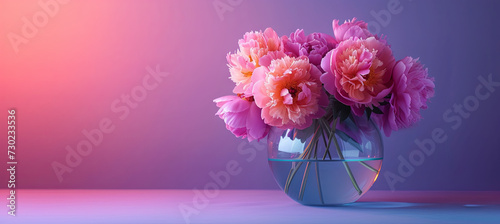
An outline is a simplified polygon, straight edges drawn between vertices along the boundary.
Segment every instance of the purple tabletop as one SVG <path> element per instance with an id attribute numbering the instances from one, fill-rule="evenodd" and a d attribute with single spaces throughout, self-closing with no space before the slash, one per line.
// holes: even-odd
<path id="1" fill-rule="evenodd" d="M 0 223 L 50 223 L 54 224 L 61 223 L 69 224 L 80 223 L 240 223 L 496 223 L 500 223 L 500 192 L 447 192 L 425 191 L 369 191 L 357 202 L 343 206 L 331 207 L 319 207 L 303 206 L 288 198 L 283 192 L 275 190 L 218 190 L 205 192 L 196 190 L 21 190 L 16 191 L 16 216 L 7 215 L 8 209 L 0 216 Z M 8 195 L 7 190 L 0 190 L 3 195 Z"/>

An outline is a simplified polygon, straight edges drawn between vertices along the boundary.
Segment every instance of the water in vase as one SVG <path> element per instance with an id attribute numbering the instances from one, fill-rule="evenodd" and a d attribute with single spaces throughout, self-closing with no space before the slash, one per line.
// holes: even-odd
<path id="1" fill-rule="evenodd" d="M 370 188 L 377 178 L 382 163 L 382 159 L 375 159 L 369 158 L 367 159 L 352 161 L 330 160 L 293 160 L 269 159 L 269 163 L 272 171 L 279 186 L 293 199 L 303 204 L 310 205 L 337 205 L 354 202 L 358 199 Z M 347 167 L 352 175 L 348 174 Z M 356 184 L 352 183 L 354 178 Z M 359 186 L 356 189 L 355 185 Z"/>

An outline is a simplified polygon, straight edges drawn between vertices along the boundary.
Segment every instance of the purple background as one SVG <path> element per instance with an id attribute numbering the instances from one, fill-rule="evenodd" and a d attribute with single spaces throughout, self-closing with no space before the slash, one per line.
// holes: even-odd
<path id="1" fill-rule="evenodd" d="M 419 149 L 413 141 L 431 138 L 433 129 L 441 127 L 447 137 L 446 141 L 436 145 L 436 150 L 399 183 L 393 186 L 395 190 L 500 190 L 500 146 L 499 117 L 500 87 L 490 94 L 488 99 L 479 101 L 479 106 L 455 131 L 443 118 L 444 113 L 474 94 L 480 76 L 500 82 L 500 32 L 498 27 L 500 4 L 496 1 L 399 1 L 399 13 L 382 23 L 371 13 L 388 12 L 389 0 L 371 1 L 242 1 L 219 17 L 211 1 L 134 1 L 72 2 L 60 9 L 60 13 L 16 55 L 6 39 L 2 40 L 1 83 L 12 83 L 2 92 L 1 110 L 16 107 L 19 112 L 19 188 L 202 188 L 212 180 L 208 173 L 224 170 L 229 161 L 236 160 L 242 168 L 241 173 L 231 178 L 228 189 L 277 189 L 267 164 L 266 151 L 233 136 L 225 127 L 224 122 L 214 115 L 217 109 L 212 100 L 217 97 L 230 94 L 233 87 L 226 64 L 225 55 L 237 49 L 237 41 L 245 32 L 272 27 L 281 37 L 301 28 L 307 33 L 316 32 L 332 34 L 332 19 L 346 20 L 355 17 L 380 26 L 380 34 L 386 35 L 397 60 L 407 56 L 420 57 L 435 79 L 436 93 L 427 110 L 422 113 L 424 119 L 414 128 L 397 132 L 385 140 L 385 157 L 381 174 L 372 189 L 390 189 L 385 177 L 389 171 L 398 175 L 399 157 L 408 159 L 411 153 Z M 52 161 L 64 161 L 67 145 L 74 146 L 83 139 L 82 130 L 96 128 L 100 119 L 110 116 L 117 128 L 71 173 L 65 174 L 63 182 L 59 182 L 52 169 Z M 146 72 L 145 67 L 157 64 L 171 75 L 122 122 L 109 109 L 110 103 L 139 83 Z M 13 1 L 3 10 L 10 12 L 4 21 L 13 21 L 1 35 L 20 30 L 22 15 L 31 15 L 39 9 L 34 0 L 30 9 L 13 7 Z M 2 184 L 7 178 L 6 172 L 1 172 Z M 244 152 L 257 152 L 254 157 Z M 6 130 L 6 124 L 1 124 L 2 130 Z M 7 159 L 2 152 L 2 162 Z"/>

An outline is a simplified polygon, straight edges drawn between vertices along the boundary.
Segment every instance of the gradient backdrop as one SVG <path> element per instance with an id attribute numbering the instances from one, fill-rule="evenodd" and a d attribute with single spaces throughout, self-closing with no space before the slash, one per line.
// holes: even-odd
<path id="1" fill-rule="evenodd" d="M 487 80 L 490 73 L 493 81 L 500 82 L 500 33 L 498 26 L 500 5 L 499 1 L 391 1 L 251 1 L 247 0 L 185 1 L 58 1 L 56 5 L 42 6 L 50 0 L 29 1 L 5 0 L 0 2 L 0 109 L 0 146 L 0 162 L 6 163 L 7 108 L 17 108 L 17 174 L 18 188 L 138 188 L 142 189 L 169 188 L 184 189 L 201 188 L 212 180 L 208 173 L 224 170 L 229 161 L 236 160 L 242 168 L 242 173 L 231 178 L 228 189 L 276 189 L 262 144 L 249 144 L 232 136 L 220 119 L 214 115 L 217 109 L 212 100 L 217 97 L 230 94 L 233 87 L 226 64 L 225 55 L 237 48 L 237 41 L 245 32 L 273 27 L 280 35 L 288 35 L 299 27 L 307 33 L 318 32 L 333 34 L 331 22 L 335 19 L 345 20 L 354 17 L 370 22 L 371 30 L 386 35 L 397 60 L 409 55 L 420 58 L 436 81 L 436 95 L 423 115 L 424 119 L 415 128 L 397 132 L 385 140 L 385 158 L 381 175 L 372 189 L 391 189 L 384 176 L 390 172 L 399 175 L 400 158 L 408 159 L 413 151 L 419 150 L 414 141 L 431 138 L 433 129 L 441 127 L 447 137 L 445 142 L 437 144 L 433 154 L 424 157 L 422 164 L 403 176 L 404 181 L 393 185 L 395 190 L 500 190 L 500 87 L 491 87 L 493 92 L 481 89 L 490 96 L 474 105 L 473 98 L 481 76 Z M 63 174 L 60 182 L 53 169 L 54 162 L 66 164 L 67 148 L 84 148 L 85 132 L 98 128 L 103 121 L 107 131 L 89 153 L 68 173 Z M 442 114 L 465 101 L 474 109 L 458 122 L 445 122 Z M 7 176 L 4 168 L 0 172 L 0 188 L 6 188 Z M 163 72 L 154 77 L 148 72 L 148 67 Z M 396 15 L 387 10 L 399 2 Z M 216 11 L 214 4 L 226 11 Z M 458 116 L 453 111 L 448 116 Z"/>

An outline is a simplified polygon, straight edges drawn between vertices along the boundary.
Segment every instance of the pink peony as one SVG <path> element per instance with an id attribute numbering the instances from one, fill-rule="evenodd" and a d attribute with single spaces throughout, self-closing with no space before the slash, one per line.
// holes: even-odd
<path id="1" fill-rule="evenodd" d="M 230 131 L 237 137 L 248 138 L 248 141 L 259 140 L 264 138 L 268 135 L 269 128 L 260 117 L 261 113 L 261 109 L 257 107 L 252 97 L 246 98 L 241 96 L 226 96 L 218 98 L 214 100 L 215 104 L 220 108 L 216 114 L 226 123 L 226 128 Z"/>
<path id="2" fill-rule="evenodd" d="M 374 37 L 370 37 L 366 39 L 353 38 L 340 42 L 336 48 L 328 53 L 322 61 L 322 67 L 325 72 L 320 78 L 323 83 L 326 90 L 342 103 L 351 107 L 355 115 L 360 116 L 364 113 L 365 107 L 369 107 L 378 106 L 391 91 L 392 87 L 392 82 L 391 75 L 395 60 L 389 47 L 385 42 L 378 40 Z"/>
<path id="3" fill-rule="evenodd" d="M 427 102 L 434 94 L 434 87 L 433 78 L 428 77 L 427 69 L 424 68 L 417 60 L 410 57 L 406 57 L 396 63 L 393 72 L 394 85 L 389 104 L 384 107 L 384 114 L 379 116 L 375 119 L 384 130 L 386 136 L 390 136 L 392 130 L 398 131 L 397 130 L 409 127 L 421 119 L 420 109 L 427 109 Z"/>
<path id="4" fill-rule="evenodd" d="M 315 65 L 321 70 L 321 60 L 326 54 L 328 52 L 334 48 L 336 44 L 336 42 L 334 38 L 326 34 L 320 33 L 313 33 L 305 36 L 302 29 L 298 29 L 293 33 L 290 34 L 290 37 L 284 36 L 282 38 L 284 52 L 288 55 L 292 57 L 307 56 L 310 62 Z"/>
<path id="5" fill-rule="evenodd" d="M 237 84 L 237 88 L 232 92 L 239 93 L 244 92 L 251 80 L 251 76 L 256 66 L 252 61 L 250 61 L 247 55 L 245 55 L 238 51 L 237 53 L 233 54 L 228 54 L 227 57 L 228 64 L 231 76 L 230 75 L 231 80 Z"/>
<path id="6" fill-rule="evenodd" d="M 333 20 L 333 28 L 335 39 L 339 42 L 350 39 L 352 37 L 356 37 L 362 39 L 366 39 L 369 37 L 373 37 L 374 35 L 370 33 L 367 27 L 367 23 L 366 23 L 362 21 L 356 21 L 356 18 L 351 19 L 353 20 L 348 21 L 344 21 L 344 24 L 338 26 L 339 20 Z"/>
<path id="7" fill-rule="evenodd" d="M 308 58 L 303 56 L 298 58 L 286 56 L 280 59 L 273 60 L 269 67 L 260 67 L 255 69 L 252 81 L 254 82 L 253 93 L 256 103 L 262 110 L 261 116 L 266 124 L 284 129 L 289 129 L 294 128 L 303 129 L 309 127 L 312 123 L 312 119 L 321 117 L 325 112 L 323 108 L 328 104 L 328 99 L 325 92 L 322 89 L 322 85 L 319 79 L 321 72 L 314 66 L 310 64 Z"/>
<path id="8" fill-rule="evenodd" d="M 228 66 L 231 74 L 230 79 L 237 84 L 233 91 L 235 93 L 246 93 L 247 96 L 250 96 L 252 84 L 251 83 L 251 77 L 255 68 L 261 66 L 260 62 L 261 58 L 267 55 L 271 52 L 278 52 L 283 50 L 280 38 L 274 30 L 268 27 L 263 33 L 261 31 L 257 32 L 247 32 L 242 39 L 238 40 L 239 50 L 235 53 L 229 53 L 227 56 Z M 281 54 L 273 53 L 275 57 Z"/>

